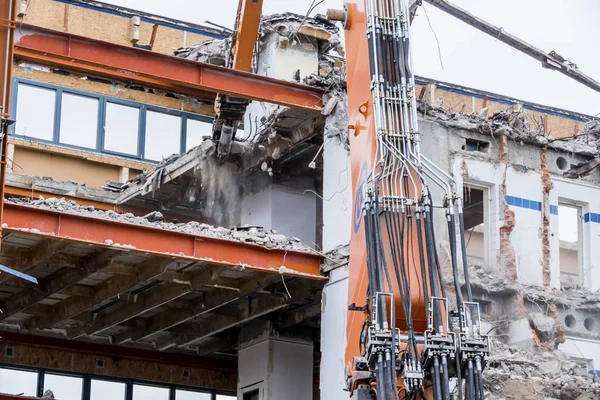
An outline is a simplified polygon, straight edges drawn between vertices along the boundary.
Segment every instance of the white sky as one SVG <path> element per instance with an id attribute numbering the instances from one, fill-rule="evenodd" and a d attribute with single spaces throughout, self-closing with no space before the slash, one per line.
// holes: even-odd
<path id="1" fill-rule="evenodd" d="M 556 72 L 543 69 L 540 63 L 498 41 L 474 29 L 425 3 L 425 9 L 439 40 L 444 70 L 440 65 L 436 41 L 422 7 L 413 25 L 413 33 L 416 74 L 539 103 L 594 115 L 600 112 L 600 94 Z M 577 64 L 582 71 L 600 81 L 600 55 L 596 41 L 600 34 L 600 24 L 596 23 L 600 11 L 600 0 L 451 0 L 457 5 L 546 51 L 554 50 Z M 195 23 L 203 23 L 207 20 L 229 27 L 233 25 L 238 0 L 219 0 L 215 2 L 204 0 L 103 0 L 106 2 Z M 263 9 L 265 14 L 289 11 L 305 14 L 313 0 L 265 0 Z M 325 14 L 326 8 L 341 8 L 344 0 L 325 0 L 314 12 Z"/>

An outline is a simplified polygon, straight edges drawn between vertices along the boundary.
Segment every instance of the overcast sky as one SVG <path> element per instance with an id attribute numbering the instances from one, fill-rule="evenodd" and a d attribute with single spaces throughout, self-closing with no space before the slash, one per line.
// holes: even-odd
<path id="1" fill-rule="evenodd" d="M 485 90 L 547 105 L 560 107 L 593 115 L 600 113 L 600 94 L 556 72 L 544 70 L 538 62 L 426 4 L 419 12 L 413 26 L 415 69 L 418 75 Z M 510 32 L 546 51 L 554 50 L 577 64 L 582 71 L 600 81 L 600 51 L 596 41 L 600 36 L 600 26 L 597 22 L 600 11 L 600 0 L 451 0 L 456 4 Z M 233 25 L 238 0 L 168 0 L 103 0 L 111 3 L 200 24 L 208 20 L 229 27 Z M 288 11 L 305 14 L 313 0 L 264 0 L 264 14 Z M 315 10 L 324 14 L 327 8 L 341 8 L 344 0 L 325 0 Z M 444 69 L 440 65 L 437 45 L 433 31 L 437 34 Z M 430 26 L 424 11 L 429 15 Z"/>

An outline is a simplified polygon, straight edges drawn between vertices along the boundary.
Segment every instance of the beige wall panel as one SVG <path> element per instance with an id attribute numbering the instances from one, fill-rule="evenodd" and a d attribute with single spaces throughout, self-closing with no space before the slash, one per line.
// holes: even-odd
<path id="1" fill-rule="evenodd" d="M 147 92 L 143 91 L 128 89 L 121 84 L 113 85 L 82 79 L 82 75 L 77 74 L 73 74 L 66 76 L 49 72 L 34 70 L 29 71 L 17 65 L 13 70 L 13 76 L 38 81 L 90 92 L 158 106 L 209 116 L 214 116 L 214 105 L 190 99 L 183 100 Z"/>
<path id="2" fill-rule="evenodd" d="M 64 30 L 64 14 L 65 4 L 49 0 L 30 0 L 26 16 L 23 20 L 24 23 L 40 26 L 47 28 L 61 31 Z"/>
<path id="3" fill-rule="evenodd" d="M 69 15 L 68 28 L 69 32 L 78 35 L 109 42 L 120 45 L 131 46 L 130 37 L 130 19 L 106 13 L 74 6 L 69 8 Z"/>
<path id="4" fill-rule="evenodd" d="M 106 165 L 50 153 L 36 151 L 29 149 L 15 147 L 14 163 L 19 166 L 14 169 L 14 174 L 25 175 L 48 176 L 57 181 L 65 181 L 72 180 L 80 184 L 85 184 L 92 187 L 100 187 L 105 184 L 106 180 L 118 181 L 120 171 L 120 167 Z"/>
<path id="5" fill-rule="evenodd" d="M 196 45 L 204 42 L 204 41 L 212 39 L 211 37 L 201 35 L 196 33 L 188 32 L 187 32 L 186 36 L 186 40 L 185 47 L 188 47 Z M 180 47 L 184 46 L 183 42 Z"/>
<path id="6" fill-rule="evenodd" d="M 572 136 L 578 132 L 574 130 L 577 122 L 577 121 L 571 119 L 565 118 L 560 117 L 555 115 L 548 115 L 548 130 L 551 136 L 556 137 L 563 137 Z"/>

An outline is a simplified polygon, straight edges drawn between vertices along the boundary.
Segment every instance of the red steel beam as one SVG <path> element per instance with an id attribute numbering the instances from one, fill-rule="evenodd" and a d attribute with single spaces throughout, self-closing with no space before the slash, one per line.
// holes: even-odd
<path id="1" fill-rule="evenodd" d="M 123 46 L 71 34 L 23 24 L 15 41 L 15 58 L 32 62 L 101 77 L 130 82 L 198 97 L 206 97 L 208 93 L 219 93 L 296 108 L 317 112 L 321 110 L 324 90 L 310 86 L 275 79 L 203 63 L 196 62 L 132 47 Z"/>
<path id="2" fill-rule="evenodd" d="M 324 279 L 320 272 L 321 257 L 315 254 L 279 249 L 269 249 L 257 245 L 229 240 L 195 235 L 80 215 L 63 213 L 10 203 L 6 203 L 4 208 L 3 231 L 21 232 L 51 240 L 56 239 L 114 249 L 120 249 L 113 244 L 120 244 L 124 251 L 134 252 L 191 261 L 203 262 L 226 267 L 241 267 L 248 271 L 255 271 L 314 279 Z"/>

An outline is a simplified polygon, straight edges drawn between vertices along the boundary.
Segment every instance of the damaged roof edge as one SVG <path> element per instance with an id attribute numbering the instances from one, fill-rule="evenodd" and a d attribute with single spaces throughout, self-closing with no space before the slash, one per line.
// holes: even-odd
<path id="1" fill-rule="evenodd" d="M 135 16 L 140 16 L 144 22 L 154 23 L 158 23 L 163 26 L 216 38 L 223 38 L 229 36 L 227 32 L 202 25 L 183 21 L 129 8 L 92 0 L 55 0 L 58 2 L 77 6 L 115 15 L 128 18 Z"/>
<path id="2" fill-rule="evenodd" d="M 545 105 L 495 93 L 438 80 L 426 77 L 416 76 L 415 84 L 425 86 L 431 84 L 435 85 L 439 89 L 482 99 L 486 99 L 508 105 L 522 104 L 525 109 L 538 112 L 570 119 L 580 122 L 587 122 L 596 118 L 593 116 L 556 107 Z"/>

